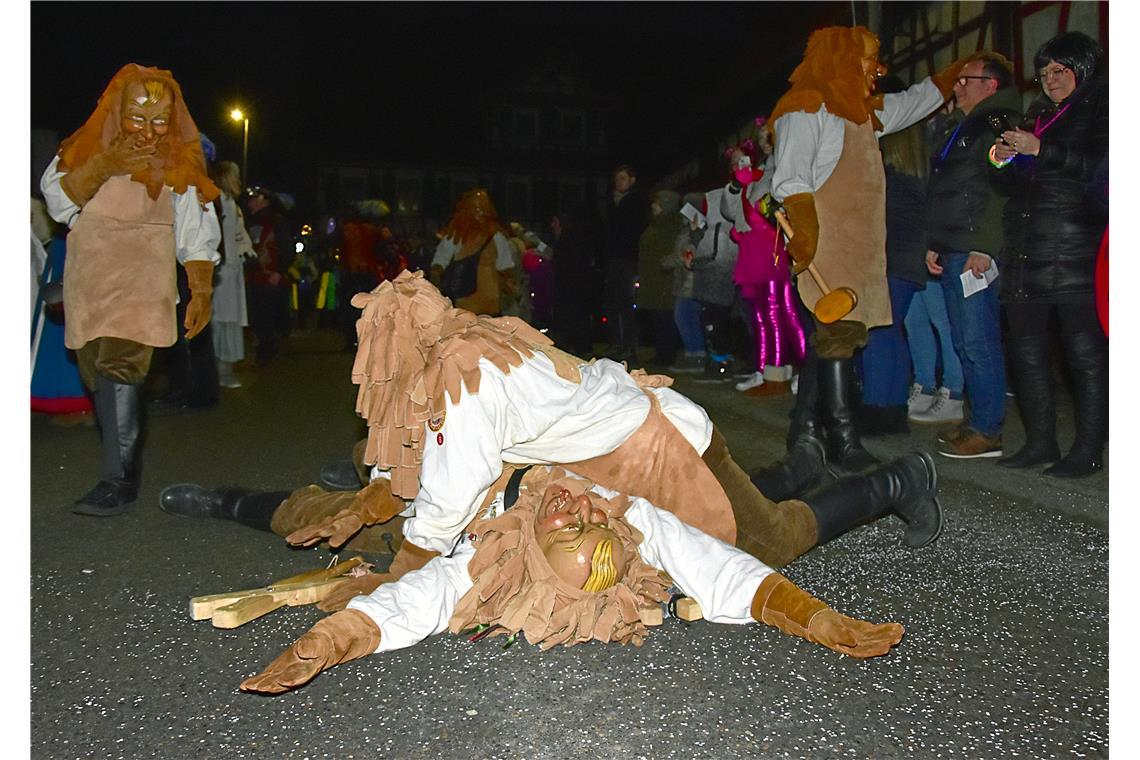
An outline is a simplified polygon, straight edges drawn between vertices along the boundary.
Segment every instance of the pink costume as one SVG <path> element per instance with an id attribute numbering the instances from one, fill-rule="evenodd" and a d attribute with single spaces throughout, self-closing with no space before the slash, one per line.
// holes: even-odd
<path id="1" fill-rule="evenodd" d="M 747 193 L 741 193 L 740 197 L 744 210 L 744 218 L 750 228 L 746 233 L 733 229 L 731 235 L 739 248 L 739 255 L 733 276 L 747 307 L 755 321 L 756 351 L 756 370 L 762 373 L 766 366 L 802 365 L 805 353 L 805 334 L 794 306 L 789 261 L 781 236 L 746 199 Z"/>

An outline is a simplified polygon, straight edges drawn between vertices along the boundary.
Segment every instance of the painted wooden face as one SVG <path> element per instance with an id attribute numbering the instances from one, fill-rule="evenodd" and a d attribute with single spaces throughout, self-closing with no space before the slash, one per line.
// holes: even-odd
<path id="1" fill-rule="evenodd" d="M 136 136 L 136 144 L 155 144 L 162 140 L 169 132 L 173 107 L 173 95 L 168 88 L 163 88 L 163 93 L 156 98 L 153 92 L 149 92 L 143 81 L 135 81 L 128 84 L 123 91 L 122 117 L 120 125 L 124 134 Z"/>
<path id="2" fill-rule="evenodd" d="M 552 484 L 545 492 L 542 504 L 535 515 L 535 534 L 541 551 L 556 574 L 571 586 L 588 591 L 601 591 L 617 583 L 624 575 L 628 563 L 622 543 L 617 535 L 609 526 L 609 517 L 606 511 L 595 504 L 589 492 L 576 497 L 560 484 Z"/>

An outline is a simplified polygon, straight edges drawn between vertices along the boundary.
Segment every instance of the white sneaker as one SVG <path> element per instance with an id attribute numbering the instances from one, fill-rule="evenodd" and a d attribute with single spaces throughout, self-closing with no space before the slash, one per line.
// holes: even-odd
<path id="1" fill-rule="evenodd" d="M 761 385 L 765 382 L 764 377 L 762 372 L 754 372 L 743 380 L 735 385 L 735 389 L 742 392 Z"/>
<path id="2" fill-rule="evenodd" d="M 943 387 L 937 390 L 933 402 L 927 410 L 909 415 L 910 420 L 921 423 L 938 423 L 962 421 L 964 417 L 963 406 L 963 400 L 950 399 L 950 389 Z"/>
<path id="3" fill-rule="evenodd" d="M 915 414 L 929 410 L 935 399 L 934 395 L 927 394 L 923 393 L 923 386 L 919 383 L 913 383 L 907 399 L 908 417 L 912 420 Z"/>

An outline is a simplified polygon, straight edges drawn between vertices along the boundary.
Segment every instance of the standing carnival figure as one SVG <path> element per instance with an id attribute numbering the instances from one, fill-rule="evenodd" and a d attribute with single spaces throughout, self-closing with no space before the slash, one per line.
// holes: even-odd
<path id="1" fill-rule="evenodd" d="M 198 131 L 185 105 L 179 86 L 169 71 L 126 64 L 111 80 L 86 123 L 63 142 L 40 182 L 51 217 L 71 227 L 64 277 L 65 343 L 76 352 L 84 384 L 93 391 L 102 440 L 101 480 L 75 503 L 75 513 L 100 516 L 120 514 L 131 508 L 138 494 L 141 436 L 140 386 L 146 377 L 154 349 L 175 344 L 179 327 L 176 323 L 176 261 L 184 266 L 191 294 L 183 326 L 189 340 L 210 323 L 213 269 L 218 260 L 219 226 L 210 202 L 220 193 L 208 177 Z"/>
<path id="2" fill-rule="evenodd" d="M 244 329 L 248 324 L 245 278 L 245 263 L 256 258 L 252 244 L 238 200 L 242 193 L 240 170 L 234 161 L 221 161 L 210 165 L 210 175 L 221 191 L 221 196 L 214 202 L 221 221 L 224 258 L 219 266 L 213 308 L 213 339 L 220 385 L 227 388 L 236 388 L 242 385 L 234 374 L 234 364 L 245 359 Z"/>
<path id="3" fill-rule="evenodd" d="M 1056 461 L 1044 473 L 1058 477 L 1086 477 L 1101 470 L 1108 429 L 1108 339 L 1097 318 L 1095 270 L 1099 247 L 1108 222 L 1103 182 L 1096 179 L 1106 164 L 1109 136 L 1109 91 L 1107 75 L 1100 71 L 1103 52 L 1097 42 L 1077 31 L 1051 38 L 1038 49 L 1034 59 L 1042 92 L 1027 110 L 1026 123 L 1032 129 L 1007 129 L 995 142 L 991 150 L 995 175 L 1009 197 L 1004 216 L 1003 262 L 1006 266 L 1001 294 L 1009 326 L 1012 367 L 1027 438 L 1022 450 L 997 463 L 1017 469 Z M 1047 326 L 1052 313 L 1059 319 L 1064 357 L 1073 379 L 1076 438 L 1068 453 L 1061 459 L 1056 437 L 1056 411 L 1051 378 Z"/>
<path id="4" fill-rule="evenodd" d="M 515 263 L 510 242 L 487 191 L 481 188 L 465 192 L 458 201 L 452 218 L 440 233 L 440 240 L 431 263 L 430 280 L 459 307 L 478 314 L 498 315 L 501 303 L 501 292 L 511 292 Z"/>
<path id="5" fill-rule="evenodd" d="M 766 129 L 758 136 L 730 149 L 727 154 L 733 179 L 744 189 L 740 193 L 724 192 L 721 197 L 723 215 L 734 223 L 730 235 L 740 248 L 732 279 L 739 289 L 740 300 L 755 350 L 753 375 L 735 386 L 752 397 L 787 393 L 794 368 L 802 364 L 806 349 L 806 339 L 797 311 L 792 289 L 791 270 L 782 239 L 763 211 L 769 209 L 771 176 L 774 165 L 770 141 Z M 767 122 L 761 117 L 755 121 L 761 127 Z"/>
<path id="6" fill-rule="evenodd" d="M 794 234 L 788 244 L 802 304 L 814 310 L 823 293 L 812 277 L 799 274 L 812 263 L 832 289 L 851 288 L 859 301 L 846 316 L 824 315 L 826 323 L 813 313 L 814 329 L 800 377 L 798 395 L 787 440 L 789 455 L 771 475 L 784 480 L 783 492 L 794 492 L 805 485 L 795 480 L 796 461 L 824 448 L 832 465 L 839 471 L 863 471 L 878 461 L 863 448 L 854 425 L 849 393 L 854 351 L 866 344 L 868 328 L 892 324 L 886 273 L 884 171 L 877 138 L 905 128 L 936 110 L 947 98 L 963 64 L 959 62 L 897 94 L 874 95 L 876 80 L 887 72 L 878 60 L 879 38 L 864 27 L 828 27 L 812 33 L 803 60 L 790 77 L 791 88 L 777 103 L 769 120 L 775 137 L 775 167 L 772 180 L 772 196 L 783 204 Z"/>

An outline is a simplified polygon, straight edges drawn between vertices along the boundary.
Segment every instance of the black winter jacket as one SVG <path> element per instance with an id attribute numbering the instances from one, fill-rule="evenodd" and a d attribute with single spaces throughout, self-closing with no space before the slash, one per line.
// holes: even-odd
<path id="1" fill-rule="evenodd" d="M 616 206 L 611 202 L 606 222 L 606 233 L 602 258 L 607 263 L 619 260 L 631 262 L 636 270 L 638 258 L 640 237 L 650 222 L 649 198 L 640 190 L 639 185 L 635 184 Z"/>
<path id="2" fill-rule="evenodd" d="M 980 103 L 967 115 L 956 110 L 947 121 L 945 134 L 935 140 L 928 191 L 927 247 L 939 253 L 957 253 L 980 251 L 996 258 L 1002 243 L 1002 211 L 1006 200 L 997 193 L 989 179 L 987 155 L 995 137 L 987 119 L 992 113 L 1004 116 L 1012 126 L 1021 121 L 1020 100 L 1014 87 L 1006 87 Z M 954 142 L 947 146 L 952 136 Z"/>
<path id="3" fill-rule="evenodd" d="M 924 287 L 928 279 L 928 272 L 925 265 L 927 204 L 925 183 L 921 178 L 902 173 L 890 166 L 886 166 L 886 255 L 888 276 L 912 282 Z"/>
<path id="4" fill-rule="evenodd" d="M 1048 127 L 1040 134 L 1041 145 L 1038 157 L 1020 156 L 1003 169 L 991 169 L 1002 192 L 1010 196 L 1004 215 L 1003 278 L 1002 300 L 1010 302 L 1071 303 L 1093 302 L 1095 259 L 1107 219 L 1107 207 L 1088 202 L 1099 193 L 1091 185 L 1108 151 L 1108 79 L 1096 76 L 1081 85 L 1066 101 L 1055 105 L 1042 94 L 1029 108 L 1025 127 L 1031 130 L 1035 122 Z"/>

